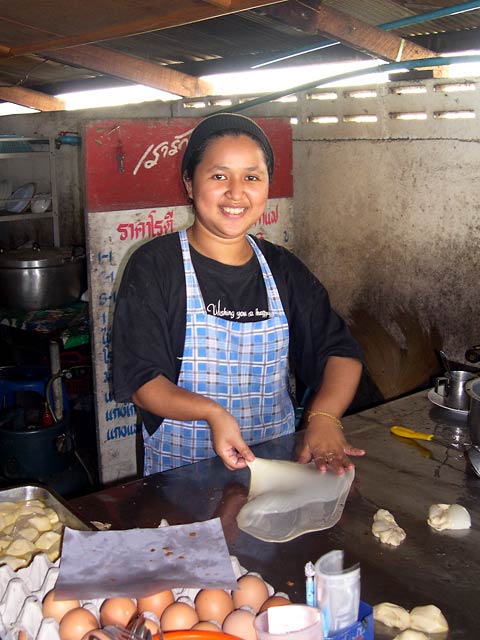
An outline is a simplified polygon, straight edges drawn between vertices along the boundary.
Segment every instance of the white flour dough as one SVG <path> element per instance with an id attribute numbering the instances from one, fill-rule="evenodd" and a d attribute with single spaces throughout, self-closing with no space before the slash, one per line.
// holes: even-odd
<path id="1" fill-rule="evenodd" d="M 387 602 L 383 602 L 373 607 L 373 616 L 375 621 L 379 621 L 387 626 L 397 628 L 401 630 L 407 629 L 410 623 L 410 615 L 408 611 L 398 605 Z"/>
<path id="2" fill-rule="evenodd" d="M 393 546 L 398 546 L 406 537 L 406 533 L 396 522 L 392 514 L 388 511 L 384 509 L 379 509 L 375 514 L 373 519 L 372 532 L 375 537 L 379 538 L 381 542 Z"/>
<path id="3" fill-rule="evenodd" d="M 410 629 L 402 631 L 399 635 L 395 636 L 393 640 L 429 640 L 428 636 L 421 632 L 415 630 Z"/>
<path id="4" fill-rule="evenodd" d="M 448 631 L 449 627 L 447 621 L 439 608 L 434 605 L 428 605 L 416 607 L 410 611 L 410 627 L 415 630 L 424 631 L 428 633 L 436 633 Z"/>
<path id="5" fill-rule="evenodd" d="M 471 520 L 469 512 L 462 506 L 458 504 L 454 504 L 450 505 L 446 504 L 435 504 L 430 506 L 429 511 L 428 524 L 437 531 L 448 530 L 456 530 L 469 529 L 471 526 Z"/>

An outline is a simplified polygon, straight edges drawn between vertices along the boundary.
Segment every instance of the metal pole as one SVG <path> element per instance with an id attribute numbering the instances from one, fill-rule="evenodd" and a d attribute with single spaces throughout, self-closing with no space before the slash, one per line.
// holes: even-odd
<path id="1" fill-rule="evenodd" d="M 57 421 L 62 420 L 63 418 L 63 392 L 61 376 L 57 375 L 61 372 L 60 354 L 59 345 L 55 340 L 51 340 L 49 344 L 50 368 L 52 377 L 57 376 L 53 381 L 52 385 L 53 397 L 53 410 Z"/>

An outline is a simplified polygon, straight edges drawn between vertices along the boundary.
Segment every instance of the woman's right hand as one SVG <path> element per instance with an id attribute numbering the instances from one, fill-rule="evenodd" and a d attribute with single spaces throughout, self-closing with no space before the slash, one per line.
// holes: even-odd
<path id="1" fill-rule="evenodd" d="M 242 438 L 238 423 L 232 415 L 219 406 L 219 410 L 214 411 L 208 420 L 211 430 L 212 445 L 215 451 L 229 470 L 235 470 L 245 468 L 248 462 L 252 462 L 255 458 L 254 454 Z"/>

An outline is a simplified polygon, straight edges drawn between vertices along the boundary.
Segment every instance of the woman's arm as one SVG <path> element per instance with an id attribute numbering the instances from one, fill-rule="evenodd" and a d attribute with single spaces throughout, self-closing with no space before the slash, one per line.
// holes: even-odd
<path id="1" fill-rule="evenodd" d="M 354 466 L 348 456 L 362 456 L 366 451 L 350 446 L 344 436 L 339 420 L 352 401 L 359 383 L 362 371 L 362 364 L 359 360 L 344 357 L 330 356 L 327 361 L 324 371 L 322 382 L 311 403 L 307 413 L 308 419 L 303 446 L 298 459 L 299 463 L 306 463 L 313 459 L 316 466 L 320 471 L 326 471 L 328 464 L 337 473 L 343 473 Z"/>
<path id="2" fill-rule="evenodd" d="M 133 402 L 139 407 L 157 415 L 176 420 L 184 421 L 205 420 L 210 425 L 213 448 L 222 459 L 226 467 L 232 470 L 246 467 L 246 461 L 253 461 L 255 456 L 242 438 L 240 432 L 240 428 L 235 418 L 218 403 L 202 395 L 185 390 L 173 383 L 163 376 L 157 376 L 139 388 L 132 396 Z"/>

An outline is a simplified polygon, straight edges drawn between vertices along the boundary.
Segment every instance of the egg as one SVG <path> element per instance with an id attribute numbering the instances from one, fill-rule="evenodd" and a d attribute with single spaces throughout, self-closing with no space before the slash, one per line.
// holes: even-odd
<path id="1" fill-rule="evenodd" d="M 110 636 L 106 633 L 100 629 L 96 629 L 89 631 L 83 636 L 82 640 L 111 640 Z"/>
<path id="2" fill-rule="evenodd" d="M 201 621 L 209 621 L 213 620 L 217 622 L 221 625 L 226 617 L 234 608 L 233 600 L 225 590 L 221 589 L 201 589 L 198 593 L 195 599 L 195 606 L 198 616 Z"/>
<path id="3" fill-rule="evenodd" d="M 271 607 L 279 606 L 283 606 L 292 604 L 290 600 L 286 597 L 277 595 L 273 595 L 268 598 L 262 605 L 259 610 L 259 614 Z"/>
<path id="4" fill-rule="evenodd" d="M 119 625 L 125 627 L 137 612 L 137 607 L 135 603 L 131 598 L 123 597 L 112 597 L 103 602 L 100 609 L 100 621 L 102 626 L 113 625 Z"/>
<path id="5" fill-rule="evenodd" d="M 166 631 L 185 630 L 190 628 L 199 621 L 198 615 L 195 609 L 188 604 L 183 602 L 174 602 L 165 609 L 161 617 L 160 622 L 161 630 L 165 632 Z"/>
<path id="6" fill-rule="evenodd" d="M 98 621 L 92 613 L 85 609 L 78 607 L 66 612 L 59 625 L 59 635 L 61 640 L 81 640 L 90 631 L 98 629 Z"/>
<path id="7" fill-rule="evenodd" d="M 149 611 L 155 614 L 159 619 L 168 605 L 172 604 L 175 600 L 172 590 L 165 590 L 146 597 L 138 598 L 137 601 L 137 608 L 139 613 Z"/>
<path id="8" fill-rule="evenodd" d="M 203 630 L 208 631 L 221 632 L 222 630 L 220 626 L 217 623 L 208 621 L 201 621 L 191 627 L 192 630 Z"/>
<path id="9" fill-rule="evenodd" d="M 55 592 L 52 588 L 45 596 L 42 603 L 42 613 L 44 618 L 50 617 L 55 619 L 59 624 L 64 614 L 71 610 L 80 607 L 80 603 L 79 600 L 59 600 L 55 599 Z"/>
<path id="10" fill-rule="evenodd" d="M 247 574 L 240 577 L 237 581 L 238 588 L 232 592 L 232 598 L 235 608 L 237 609 L 245 605 L 247 605 L 252 608 L 255 613 L 257 613 L 262 605 L 267 599 L 269 596 L 268 589 L 265 583 L 261 577 L 251 574 Z"/>
<path id="11" fill-rule="evenodd" d="M 236 609 L 227 616 L 222 626 L 222 631 L 225 633 L 236 636 L 244 640 L 258 640 L 254 626 L 255 615 L 251 611 L 240 609 Z"/>

